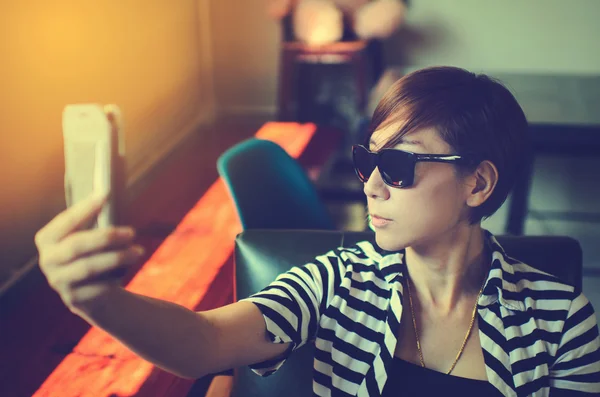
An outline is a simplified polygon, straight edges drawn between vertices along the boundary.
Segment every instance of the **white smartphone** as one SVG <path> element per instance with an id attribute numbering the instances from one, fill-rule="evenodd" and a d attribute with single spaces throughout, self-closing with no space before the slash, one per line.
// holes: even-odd
<path id="1" fill-rule="evenodd" d="M 121 116 L 120 110 L 116 105 L 80 104 L 66 105 L 63 114 L 63 129 L 65 164 L 65 195 L 67 206 L 71 206 L 95 193 L 105 193 L 110 192 L 109 199 L 94 223 L 89 227 L 105 227 L 121 224 L 123 195 L 125 182 L 124 167 L 125 148 L 124 147 Z"/>

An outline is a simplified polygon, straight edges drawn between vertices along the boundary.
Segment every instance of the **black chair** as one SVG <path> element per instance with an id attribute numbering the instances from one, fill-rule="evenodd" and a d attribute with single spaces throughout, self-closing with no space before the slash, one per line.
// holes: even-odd
<path id="1" fill-rule="evenodd" d="M 235 289 L 236 299 L 241 299 L 261 290 L 279 275 L 295 265 L 301 265 L 334 248 L 351 246 L 359 241 L 374 239 L 374 234 L 370 232 L 252 230 L 248 230 L 237 236 L 235 247 Z M 578 241 L 568 237 L 552 236 L 499 236 L 498 240 L 509 255 L 539 269 L 554 275 L 578 288 L 582 287 L 582 252 Z M 300 349 L 274 374 L 264 379 L 251 372 L 247 367 L 235 369 L 232 395 L 236 397 L 266 397 L 270 396 L 303 397 L 312 395 L 312 372 L 314 348 L 312 344 Z"/>

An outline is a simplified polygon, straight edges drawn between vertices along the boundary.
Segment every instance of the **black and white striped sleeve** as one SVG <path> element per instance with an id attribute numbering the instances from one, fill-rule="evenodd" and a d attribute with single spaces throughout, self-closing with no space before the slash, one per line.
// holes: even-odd
<path id="1" fill-rule="evenodd" d="M 312 262 L 302 266 L 297 266 L 278 276 L 275 281 L 259 292 L 241 301 L 250 301 L 257 305 L 264 317 L 267 336 L 274 343 L 291 343 L 291 346 L 283 357 L 249 366 L 253 371 L 262 376 L 267 376 L 275 372 L 284 363 L 291 353 L 310 341 L 315 340 L 320 317 L 333 298 L 337 288 L 340 284 L 343 272 L 343 263 L 338 251 L 334 250 L 318 257 Z"/>
<path id="2" fill-rule="evenodd" d="M 576 293 L 576 297 L 572 302 L 563 327 L 561 339 L 550 374 L 551 396 L 580 394 L 591 395 L 600 395 L 600 341 L 597 320 L 592 306 L 586 297 L 581 293 Z"/>

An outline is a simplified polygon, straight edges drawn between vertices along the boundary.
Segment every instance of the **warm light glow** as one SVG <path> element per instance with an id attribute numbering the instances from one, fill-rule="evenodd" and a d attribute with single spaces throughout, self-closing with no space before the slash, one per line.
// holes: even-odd
<path id="1" fill-rule="evenodd" d="M 126 287 L 130 291 L 177 303 L 191 309 L 195 308 L 201 302 L 210 286 L 233 251 L 234 238 L 242 229 L 234 207 L 223 182 L 220 178 L 214 183 L 149 259 Z M 158 377 L 148 378 L 155 366 L 137 356 L 105 332 L 97 328 L 92 328 L 72 351 L 56 368 L 34 395 L 35 397 L 106 396 L 114 395 L 129 396 L 136 394 L 145 382 L 158 382 Z M 316 126 L 312 124 L 280 123 L 268 123 L 256 133 L 256 137 L 273 141 L 279 144 L 294 158 L 299 158 L 316 131 Z"/>
<path id="2" fill-rule="evenodd" d="M 167 149 L 167 144 L 176 141 L 212 117 L 212 92 L 208 76 L 210 57 L 205 53 L 201 40 L 211 40 L 206 34 L 200 34 L 200 24 L 204 17 L 199 16 L 197 0 L 166 1 L 54 1 L 21 0 L 2 2 L 0 9 L 1 26 L 0 53 L 0 118 L 1 122 L 0 189 L 0 255 L 2 260 L 0 279 L 34 256 L 33 237 L 35 232 L 65 207 L 63 138 L 61 124 L 61 115 L 65 105 L 77 103 L 116 103 L 125 115 L 124 130 L 127 153 L 127 175 L 133 180 Z"/>

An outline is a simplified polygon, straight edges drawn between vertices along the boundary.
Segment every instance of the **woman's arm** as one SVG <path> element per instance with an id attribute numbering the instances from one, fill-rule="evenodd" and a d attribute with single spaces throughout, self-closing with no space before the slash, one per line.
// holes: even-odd
<path id="1" fill-rule="evenodd" d="M 550 371 L 551 396 L 600 395 L 600 340 L 597 321 L 592 305 L 583 294 L 579 293 L 572 302 L 565 322 L 563 327 L 561 341 L 557 351 L 555 361 Z"/>
<path id="2" fill-rule="evenodd" d="M 274 358 L 282 354 L 287 348 L 288 344 L 273 344 L 265 336 L 265 324 L 261 313 L 253 303 L 241 302 L 205 312 L 194 312 L 176 304 L 132 293 L 123 289 L 116 289 L 105 298 L 102 306 L 97 307 L 93 313 L 80 315 L 92 325 L 102 328 L 141 357 L 164 369 L 181 377 L 194 379 L 213 373 Z"/>
<path id="3" fill-rule="evenodd" d="M 129 227 L 117 227 L 88 230 L 84 228 L 100 211 L 107 197 L 97 197 L 83 201 L 62 212 L 36 234 L 35 240 L 39 253 L 39 264 L 50 285 L 59 295 L 67 307 L 90 323 L 105 330 L 143 358 L 171 372 L 184 377 L 195 378 L 210 373 L 275 357 L 285 350 L 287 346 L 271 344 L 266 337 L 264 320 L 258 308 L 250 303 L 238 303 L 204 313 L 197 313 L 175 304 L 135 294 L 122 288 L 119 284 L 119 278 L 130 264 L 136 262 L 141 254 L 140 247 L 133 245 L 134 233 Z"/>

